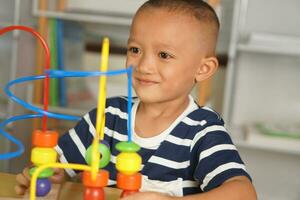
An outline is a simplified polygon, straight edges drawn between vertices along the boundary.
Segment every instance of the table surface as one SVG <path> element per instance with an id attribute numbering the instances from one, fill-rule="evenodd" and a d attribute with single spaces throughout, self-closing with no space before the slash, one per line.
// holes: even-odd
<path id="1" fill-rule="evenodd" d="M 16 184 L 15 175 L 13 174 L 1 173 L 0 171 L 0 199 L 3 200 L 25 199 L 29 199 L 27 195 L 23 196 L 19 196 L 15 194 L 14 187 Z M 84 188 L 82 184 L 80 183 L 66 182 L 60 186 L 55 184 L 54 189 L 58 191 L 58 200 L 72 199 L 73 200 L 83 200 L 83 192 Z M 112 200 L 116 200 L 119 199 L 121 191 L 118 189 L 114 188 L 110 188 L 106 187 L 108 188 L 104 188 L 105 194 L 106 199 Z M 46 198 L 36 198 L 37 200 L 40 199 L 48 199 Z"/>

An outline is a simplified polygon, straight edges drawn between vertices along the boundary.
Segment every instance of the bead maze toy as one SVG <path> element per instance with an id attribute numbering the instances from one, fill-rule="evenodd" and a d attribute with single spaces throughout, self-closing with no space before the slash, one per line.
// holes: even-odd
<path id="1" fill-rule="evenodd" d="M 19 30 L 31 33 L 41 42 L 45 52 L 45 74 L 34 76 L 23 77 L 9 81 L 4 90 L 11 100 L 38 114 L 21 115 L 12 117 L 0 123 L 0 134 L 18 146 L 18 150 L 12 152 L 0 154 L 0 160 L 10 159 L 21 155 L 24 150 L 24 146 L 20 141 L 4 131 L 4 127 L 8 124 L 20 120 L 34 118 L 42 118 L 42 130 L 33 130 L 32 139 L 31 162 L 35 165 L 30 170 L 31 179 L 30 186 L 30 200 L 35 200 L 36 196 L 46 196 L 51 189 L 51 183 L 47 178 L 53 175 L 53 168 L 69 168 L 83 171 L 82 180 L 84 187 L 84 200 L 104 200 L 104 196 L 103 187 L 107 186 L 109 177 L 109 172 L 103 169 L 110 162 L 110 148 L 108 143 L 104 141 L 105 110 L 106 96 L 106 80 L 107 76 L 117 75 L 126 73 L 128 76 L 128 119 L 127 121 L 128 141 L 119 142 L 115 148 L 121 152 L 116 158 L 117 180 L 117 187 L 123 190 L 121 197 L 137 192 L 141 186 L 141 174 L 139 173 L 142 161 L 140 156 L 137 152 L 139 151 L 140 147 L 132 141 L 131 130 L 131 116 L 132 94 L 131 88 L 132 80 L 132 67 L 125 69 L 112 71 L 108 71 L 109 45 L 109 38 L 103 38 L 100 71 L 91 72 L 75 71 L 50 70 L 50 52 L 47 44 L 43 38 L 36 31 L 29 27 L 23 26 L 8 26 L 0 30 L 0 35 L 10 31 Z M 57 163 L 57 154 L 53 147 L 57 146 L 58 138 L 58 133 L 53 130 L 47 130 L 47 117 L 68 120 L 79 120 L 80 118 L 76 116 L 53 113 L 48 111 L 49 88 L 49 80 L 52 78 L 77 77 L 89 77 L 91 76 L 100 76 L 99 81 L 99 89 L 97 109 L 96 128 L 96 132 L 91 146 L 87 149 L 85 158 L 87 165 L 69 163 L 67 164 Z M 10 89 L 13 85 L 40 79 L 44 79 L 44 107 L 41 109 L 23 101 L 11 93 Z"/>

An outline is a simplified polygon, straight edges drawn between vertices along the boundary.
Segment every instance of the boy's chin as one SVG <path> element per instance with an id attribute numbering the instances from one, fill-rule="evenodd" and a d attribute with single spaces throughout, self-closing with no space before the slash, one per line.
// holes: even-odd
<path id="1" fill-rule="evenodd" d="M 137 93 L 137 97 L 139 98 L 141 102 L 146 103 L 155 103 L 159 102 L 159 98 L 160 99 L 157 95 L 153 94 Z"/>

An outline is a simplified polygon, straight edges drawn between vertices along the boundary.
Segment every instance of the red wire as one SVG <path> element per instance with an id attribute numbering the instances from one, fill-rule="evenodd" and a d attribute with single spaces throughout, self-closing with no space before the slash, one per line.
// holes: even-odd
<path id="1" fill-rule="evenodd" d="M 40 34 L 33 29 L 29 27 L 23 26 L 9 26 L 2 29 L 0 29 L 0 35 L 13 30 L 22 30 L 30 33 L 37 37 L 37 39 L 39 39 L 45 51 L 45 69 L 48 70 L 50 69 L 50 52 L 49 48 L 47 44 Z M 43 98 L 44 104 L 44 110 L 47 111 L 48 111 L 49 96 L 49 76 L 47 73 L 44 82 L 44 100 Z M 42 129 L 44 133 L 45 132 L 47 128 L 47 115 L 43 115 L 42 125 Z"/>

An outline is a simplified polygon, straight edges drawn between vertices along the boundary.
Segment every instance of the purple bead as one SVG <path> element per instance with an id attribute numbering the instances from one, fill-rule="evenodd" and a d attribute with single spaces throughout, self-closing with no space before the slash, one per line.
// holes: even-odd
<path id="1" fill-rule="evenodd" d="M 47 179 L 49 178 L 40 178 L 42 179 L 37 179 L 36 188 L 36 196 L 46 196 L 49 192 L 51 189 L 51 182 Z"/>

